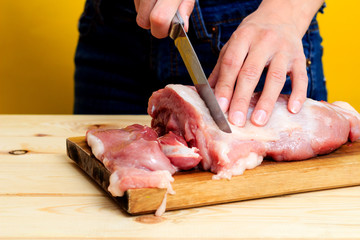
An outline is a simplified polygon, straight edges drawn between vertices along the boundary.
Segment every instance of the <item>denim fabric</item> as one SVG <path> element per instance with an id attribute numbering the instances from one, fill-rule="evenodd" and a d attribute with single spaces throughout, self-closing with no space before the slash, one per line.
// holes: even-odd
<path id="1" fill-rule="evenodd" d="M 152 92 L 161 88 L 170 83 L 192 84 L 190 77 L 171 38 L 157 39 L 151 36 L 150 32 L 137 26 L 133 0 L 103 0 L 97 1 L 87 0 L 84 11 L 79 22 L 79 29 L 80 35 L 75 57 L 75 99 L 74 114 L 146 114 L 147 102 Z M 189 37 L 207 76 L 208 77 L 216 63 L 220 50 L 243 19 L 249 14 L 256 10 L 261 1 L 257 0 L 201 0 L 196 2 L 195 7 L 190 19 Z M 322 65 L 322 52 L 321 39 L 315 16 L 302 40 L 308 64 L 307 68 L 309 79 L 308 97 L 318 100 L 327 100 L 327 94 Z M 266 70 L 265 70 L 255 91 L 261 91 L 264 84 Z M 282 93 L 291 93 L 291 83 L 288 77 Z"/>

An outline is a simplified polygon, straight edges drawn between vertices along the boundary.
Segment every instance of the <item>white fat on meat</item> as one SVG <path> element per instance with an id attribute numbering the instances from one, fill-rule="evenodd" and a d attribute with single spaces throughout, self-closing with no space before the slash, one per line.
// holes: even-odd
<path id="1" fill-rule="evenodd" d="M 263 159 L 263 157 L 253 152 L 250 152 L 247 157 L 240 158 L 232 165 L 230 169 L 223 169 L 217 172 L 217 174 L 213 176 L 213 180 L 220 179 L 228 179 L 230 180 L 232 176 L 241 175 L 242 175 L 245 170 L 248 169 L 252 169 L 258 166 L 262 163 Z"/>
<path id="2" fill-rule="evenodd" d="M 95 136 L 90 132 L 87 135 L 87 142 L 90 147 L 92 151 L 92 152 L 97 159 L 101 159 L 105 149 L 103 144 L 99 138 Z"/>
<path id="3" fill-rule="evenodd" d="M 280 95 L 268 123 L 263 127 L 255 126 L 247 119 L 246 126 L 241 128 L 231 124 L 232 134 L 223 132 L 217 127 L 206 106 L 197 93 L 193 88 L 181 85 L 169 85 L 153 94 L 149 100 L 148 112 L 152 118 L 152 127 L 160 134 L 165 134 L 170 131 L 176 132 L 183 136 L 190 147 L 198 148 L 202 159 L 200 164 L 204 170 L 209 170 L 217 174 L 213 178 L 229 178 L 233 175 L 242 174 L 244 170 L 253 168 L 261 164 L 263 157 L 270 157 L 278 161 L 303 160 L 317 155 L 329 153 L 349 140 L 354 141 L 360 137 L 359 125 L 359 114 L 348 106 L 343 110 L 344 104 L 331 104 L 307 99 L 299 113 L 295 114 L 290 113 L 287 108 L 289 95 Z M 248 119 L 257 101 L 259 94 L 254 94 L 250 104 Z"/>
<path id="4" fill-rule="evenodd" d="M 110 182 L 108 190 L 113 196 L 123 196 L 125 191 L 129 189 L 146 188 L 162 188 L 167 189 L 167 192 L 171 194 L 176 194 L 172 188 L 171 183 L 174 179 L 169 171 L 163 170 L 152 171 L 135 168 L 130 168 L 124 167 L 115 170 L 110 177 Z"/>

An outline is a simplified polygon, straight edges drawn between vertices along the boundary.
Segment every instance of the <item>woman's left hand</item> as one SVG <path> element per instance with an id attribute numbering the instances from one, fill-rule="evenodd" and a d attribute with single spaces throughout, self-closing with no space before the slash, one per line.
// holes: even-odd
<path id="1" fill-rule="evenodd" d="M 306 68 L 306 61 L 301 40 L 310 20 L 305 18 L 301 20 L 301 24 L 295 21 L 296 17 L 290 15 L 300 9 L 278 9 L 281 8 L 286 8 L 287 4 L 279 5 L 279 8 L 274 8 L 274 2 L 285 2 L 281 0 L 264 0 L 258 9 L 253 13 L 245 18 L 222 49 L 216 65 L 212 73 L 209 78 L 210 85 L 215 88 L 215 94 L 223 111 L 229 111 L 229 121 L 238 126 L 244 126 L 251 97 L 262 73 L 266 66 L 268 70 L 263 91 L 256 105 L 251 117 L 252 123 L 258 126 L 262 126 L 266 124 L 271 114 L 278 97 L 284 85 L 286 78 L 289 73 L 292 81 L 292 91 L 288 105 L 289 112 L 296 113 L 301 109 L 302 105 L 306 98 L 308 80 Z"/>

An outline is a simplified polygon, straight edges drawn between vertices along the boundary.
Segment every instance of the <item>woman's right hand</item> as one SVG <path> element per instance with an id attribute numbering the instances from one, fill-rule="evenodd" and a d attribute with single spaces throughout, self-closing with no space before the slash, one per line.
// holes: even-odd
<path id="1" fill-rule="evenodd" d="M 189 24 L 189 17 L 194 7 L 195 0 L 134 0 L 135 6 L 137 12 L 137 16 L 136 20 L 138 25 L 142 28 L 146 29 L 150 29 L 153 36 L 157 38 L 164 38 L 168 36 L 171 22 L 177 11 L 178 10 L 180 14 L 184 21 L 184 27 L 187 32 Z"/>

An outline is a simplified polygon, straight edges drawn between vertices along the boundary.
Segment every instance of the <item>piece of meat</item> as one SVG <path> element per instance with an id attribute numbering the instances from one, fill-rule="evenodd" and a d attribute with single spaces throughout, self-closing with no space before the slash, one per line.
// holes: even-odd
<path id="1" fill-rule="evenodd" d="M 360 120 L 359 115 L 357 112 L 349 103 L 341 101 L 337 101 L 332 103 L 322 102 L 325 104 L 329 107 L 334 109 L 335 111 L 339 112 L 348 120 L 350 124 L 350 128 L 349 139 L 351 142 L 355 141 L 359 138 L 360 134 Z"/>
<path id="2" fill-rule="evenodd" d="M 196 167 L 202 159 L 198 152 L 200 151 L 195 147 L 189 148 L 184 138 L 170 131 L 170 132 L 158 138 L 161 148 L 164 153 L 170 160 L 172 164 L 181 170 L 188 170 Z"/>
<path id="3" fill-rule="evenodd" d="M 210 170 L 218 175 L 213 178 L 229 178 L 233 175 L 242 174 L 245 169 L 253 168 L 261 164 L 263 157 L 267 156 L 279 161 L 303 160 L 321 154 L 329 153 L 349 140 L 354 141 L 360 137 L 360 115 L 350 107 L 342 108 L 343 104 L 332 104 L 306 99 L 302 109 L 298 114 L 291 114 L 287 109 L 288 95 L 280 95 L 269 121 L 265 127 L 258 127 L 247 121 L 245 127 L 241 128 L 231 125 L 232 134 L 221 132 L 211 117 L 209 111 L 195 90 L 191 87 L 180 85 L 170 85 L 154 93 L 149 100 L 148 113 L 152 118 L 152 126 L 161 136 L 171 131 L 181 134 L 185 139 L 189 146 L 198 148 L 202 157 L 201 165 L 204 170 Z M 252 112 L 259 95 L 255 93 L 249 107 L 248 118 Z"/>
<path id="4" fill-rule="evenodd" d="M 181 136 L 171 132 L 159 138 L 156 132 L 150 127 L 134 124 L 121 129 L 92 129 L 87 132 L 87 142 L 96 158 L 100 160 L 111 173 L 110 182 L 108 189 L 113 196 L 122 196 L 126 190 L 136 188 L 149 188 L 153 187 L 162 188 L 167 188 L 169 193 L 173 193 L 170 182 L 174 180 L 171 176 L 178 170 L 187 170 L 196 167 L 201 159 L 197 147 L 189 148 L 185 140 Z"/>
<path id="5" fill-rule="evenodd" d="M 87 142 L 96 158 L 103 162 L 104 166 L 112 173 L 108 190 L 115 196 L 121 196 L 127 189 L 134 188 L 156 187 L 161 188 L 165 186 L 169 191 L 171 186 L 170 183 L 174 179 L 170 176 L 175 173 L 176 169 L 162 151 L 157 140 L 158 135 L 153 129 L 137 124 L 135 124 L 122 129 L 105 129 L 107 130 L 97 129 L 91 130 L 87 132 Z"/>

